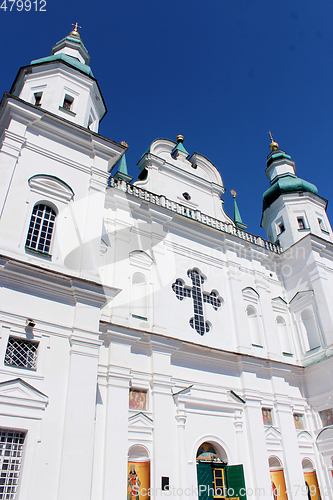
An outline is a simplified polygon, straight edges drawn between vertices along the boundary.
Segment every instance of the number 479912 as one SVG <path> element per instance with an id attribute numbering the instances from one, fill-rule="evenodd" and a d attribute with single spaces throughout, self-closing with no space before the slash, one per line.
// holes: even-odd
<path id="1" fill-rule="evenodd" d="M 32 0 L 34 1 L 28 0 L 3 0 L 0 6 L 0 10 L 1 9 L 5 11 L 9 10 L 10 12 L 14 10 L 21 11 L 30 11 L 30 10 L 46 12 L 46 0 Z"/>

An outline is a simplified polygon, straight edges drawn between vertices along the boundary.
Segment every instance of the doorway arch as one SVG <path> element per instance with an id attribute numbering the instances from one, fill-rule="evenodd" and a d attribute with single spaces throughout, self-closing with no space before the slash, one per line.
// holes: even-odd
<path id="1" fill-rule="evenodd" d="M 240 500 L 246 500 L 244 473 L 242 464 L 232 465 L 228 465 L 228 456 L 225 449 L 213 439 L 207 439 L 198 446 L 196 452 L 196 462 L 199 500 L 225 500 L 229 498 L 234 498 L 239 497 Z"/>
<path id="2" fill-rule="evenodd" d="M 139 445 L 132 445 L 128 451 L 128 461 L 127 484 L 127 500 L 137 500 L 138 497 L 141 500 L 150 500 L 150 464 L 149 451 L 145 446 Z"/>

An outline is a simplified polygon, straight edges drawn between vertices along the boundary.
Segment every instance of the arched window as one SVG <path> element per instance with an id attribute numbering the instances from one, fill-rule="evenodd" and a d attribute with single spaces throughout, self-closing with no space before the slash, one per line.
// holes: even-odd
<path id="1" fill-rule="evenodd" d="M 277 315 L 276 320 L 278 335 L 282 352 L 283 353 L 291 353 L 290 341 L 289 340 L 287 326 L 285 321 L 283 317 Z"/>
<path id="2" fill-rule="evenodd" d="M 147 493 L 150 488 L 150 462 L 148 450 L 144 446 L 134 445 L 128 450 L 128 465 L 127 488 L 127 498 L 132 499 L 137 498 L 148 499 Z"/>
<path id="3" fill-rule="evenodd" d="M 141 273 L 137 272 L 132 275 L 132 285 L 131 296 L 130 309 L 132 317 L 139 319 L 147 320 L 148 316 L 148 306 L 147 285 L 147 281 L 145 275 Z"/>
<path id="4" fill-rule="evenodd" d="M 286 489 L 287 491 L 285 480 L 283 466 L 279 458 L 273 456 L 270 457 L 268 462 L 270 471 L 272 491 L 272 495 L 275 500 L 288 500 Z"/>
<path id="5" fill-rule="evenodd" d="M 262 342 L 260 332 L 258 315 L 256 310 L 253 306 L 249 305 L 246 309 L 247 316 L 248 320 L 248 324 L 250 333 L 250 337 L 252 345 L 258 346 L 262 346 Z"/>
<path id="6" fill-rule="evenodd" d="M 313 313 L 310 309 L 304 309 L 301 314 L 301 323 L 303 327 L 303 332 L 305 329 L 306 339 L 305 337 L 306 345 L 306 350 L 310 350 L 320 346 L 320 342 L 319 335 L 316 323 L 314 318 Z"/>
<path id="7" fill-rule="evenodd" d="M 307 500 L 317 500 L 321 499 L 319 486 L 315 469 L 313 464 L 310 459 L 305 458 L 302 462 L 302 465 L 305 483 L 306 488 L 307 492 Z"/>
<path id="8" fill-rule="evenodd" d="M 31 218 L 25 248 L 48 254 L 50 253 L 51 240 L 54 228 L 56 213 L 51 207 L 43 204 L 38 204 L 34 206 Z"/>

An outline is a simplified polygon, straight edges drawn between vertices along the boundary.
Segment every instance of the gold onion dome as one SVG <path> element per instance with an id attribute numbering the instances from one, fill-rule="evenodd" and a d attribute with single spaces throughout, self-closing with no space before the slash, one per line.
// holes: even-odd
<path id="1" fill-rule="evenodd" d="M 273 137 L 270 131 L 267 133 L 269 134 L 271 139 L 270 149 L 273 153 L 273 151 L 277 151 L 279 148 L 279 144 L 273 140 Z"/>

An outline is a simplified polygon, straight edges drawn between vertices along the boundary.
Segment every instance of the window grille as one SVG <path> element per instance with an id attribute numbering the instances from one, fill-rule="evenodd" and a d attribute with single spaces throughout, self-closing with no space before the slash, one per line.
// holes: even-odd
<path id="1" fill-rule="evenodd" d="M 55 211 L 47 205 L 37 204 L 34 208 L 32 214 L 26 242 L 26 248 L 49 254 L 50 250 L 52 234 L 54 229 L 54 223 L 56 215 Z"/>
<path id="2" fill-rule="evenodd" d="M 15 500 L 17 497 L 17 491 L 20 472 L 25 434 L 24 432 L 15 431 L 11 431 L 4 429 L 0 429 L 0 500 Z"/>
<path id="3" fill-rule="evenodd" d="M 36 370 L 37 358 L 38 343 L 29 340 L 10 337 L 8 341 L 5 357 L 4 361 L 5 365 L 13 366 L 30 369 L 32 370 Z"/>

